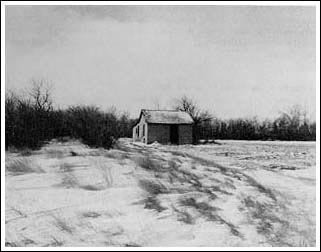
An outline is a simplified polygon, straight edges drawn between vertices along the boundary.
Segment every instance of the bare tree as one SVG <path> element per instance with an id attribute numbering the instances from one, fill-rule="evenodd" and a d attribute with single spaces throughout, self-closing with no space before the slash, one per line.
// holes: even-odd
<path id="1" fill-rule="evenodd" d="M 194 123 L 193 128 L 193 143 L 197 143 L 199 139 L 199 127 L 202 123 L 209 122 L 214 118 L 212 116 L 208 111 L 200 109 L 196 102 L 192 99 L 185 95 L 175 101 L 174 109 L 176 110 L 183 111 L 187 112 L 191 117 L 192 118 Z"/>
<path id="2" fill-rule="evenodd" d="M 307 135 L 309 134 L 308 123 L 307 112 L 302 106 L 298 105 L 295 105 L 289 108 L 285 112 L 281 112 L 279 117 L 275 122 L 275 126 L 277 129 L 281 138 L 282 139 L 289 140 L 294 139 L 298 139 L 303 136 L 300 135 Z"/>
<path id="3" fill-rule="evenodd" d="M 32 79 L 32 88 L 30 92 L 30 95 L 34 103 L 36 110 L 49 112 L 53 109 L 51 96 L 52 84 L 47 81 L 43 79 L 38 80 L 34 79 Z"/>
<path id="4" fill-rule="evenodd" d="M 207 122 L 212 120 L 213 118 L 211 114 L 207 111 L 205 110 L 201 110 L 195 101 L 185 95 L 175 101 L 175 105 L 173 109 L 187 112 L 192 118 L 193 120 L 195 125 L 197 125 L 203 122 Z"/>
<path id="5" fill-rule="evenodd" d="M 295 105 L 291 107 L 286 110 L 288 111 L 282 112 L 280 114 L 279 120 L 282 120 L 286 122 L 293 127 L 298 127 L 307 122 L 307 112 L 302 106 L 298 105 Z"/>

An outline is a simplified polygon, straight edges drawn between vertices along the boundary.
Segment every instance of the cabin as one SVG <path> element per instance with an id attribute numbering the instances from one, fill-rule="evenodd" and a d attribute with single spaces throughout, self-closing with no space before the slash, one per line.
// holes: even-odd
<path id="1" fill-rule="evenodd" d="M 133 126 L 133 141 L 139 141 L 148 144 L 155 142 L 166 144 L 191 144 L 193 140 L 193 120 L 189 114 L 185 112 L 181 111 L 171 110 L 152 110 L 142 109 L 137 123 Z"/>

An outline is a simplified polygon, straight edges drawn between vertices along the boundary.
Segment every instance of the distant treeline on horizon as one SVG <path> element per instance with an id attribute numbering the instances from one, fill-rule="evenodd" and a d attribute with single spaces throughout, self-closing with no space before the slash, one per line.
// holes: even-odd
<path id="1" fill-rule="evenodd" d="M 132 137 L 132 128 L 138 119 L 131 119 L 127 113 L 118 113 L 116 109 L 105 112 L 101 111 L 98 107 L 85 105 L 71 106 L 65 109 L 58 109 L 54 108 L 52 99 L 50 89 L 45 86 L 43 82 L 34 82 L 33 86 L 28 95 L 20 95 L 14 92 L 7 92 L 5 99 L 5 146 L 7 150 L 9 147 L 22 148 L 29 148 L 33 149 L 41 147 L 45 142 L 55 138 L 59 138 L 68 137 L 80 139 L 86 144 L 92 147 L 97 147 L 112 148 L 119 137 Z M 267 120 L 260 122 L 254 118 L 252 119 L 231 119 L 227 120 L 213 119 L 195 122 L 193 133 L 196 144 L 201 139 L 224 139 L 247 140 L 280 140 L 303 141 L 316 141 L 316 123 L 308 120 L 304 111 L 299 108 L 294 106 L 288 113 L 283 113 L 274 120 Z"/>
<path id="2" fill-rule="evenodd" d="M 203 123 L 198 127 L 197 131 L 199 135 L 198 139 L 223 139 L 246 140 L 276 140 L 299 141 L 316 141 L 316 123 L 300 117 L 287 114 L 284 113 L 274 120 L 269 120 L 259 121 L 254 118 L 252 119 L 232 119 L 224 120 L 216 119 L 209 122 Z"/>

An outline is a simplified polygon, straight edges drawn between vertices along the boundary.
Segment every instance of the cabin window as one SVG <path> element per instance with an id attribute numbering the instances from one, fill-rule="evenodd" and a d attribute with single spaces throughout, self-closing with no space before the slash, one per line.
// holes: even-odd
<path id="1" fill-rule="evenodd" d="M 143 126 L 143 136 L 145 136 L 145 123 Z"/>

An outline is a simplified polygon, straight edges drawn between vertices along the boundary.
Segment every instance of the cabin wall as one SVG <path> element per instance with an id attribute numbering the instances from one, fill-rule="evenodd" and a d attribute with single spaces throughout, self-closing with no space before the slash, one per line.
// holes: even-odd
<path id="1" fill-rule="evenodd" d="M 148 127 L 148 142 L 146 143 L 152 143 L 156 141 L 160 143 L 166 144 L 170 142 L 170 125 L 160 124 L 149 124 Z"/>
<path id="2" fill-rule="evenodd" d="M 192 132 L 193 126 L 191 125 L 179 125 L 178 131 L 179 133 L 179 144 L 192 144 L 193 140 L 192 134 L 194 133 Z"/>
<path id="3" fill-rule="evenodd" d="M 148 139 L 147 143 L 152 143 L 156 141 L 163 144 L 169 144 L 170 142 L 170 125 L 162 124 L 149 124 L 148 127 Z M 179 143 L 180 144 L 191 144 L 192 142 L 192 125 L 186 125 L 180 124 L 182 125 L 178 125 Z"/>
<path id="4" fill-rule="evenodd" d="M 132 135 L 133 137 L 133 141 L 139 141 L 145 143 L 152 143 L 156 141 L 163 144 L 171 144 L 171 124 L 155 124 L 147 123 L 144 115 L 142 115 L 137 125 L 133 129 Z M 178 124 L 178 144 L 191 144 L 193 140 L 193 124 Z"/>
<path id="5" fill-rule="evenodd" d="M 138 124 L 134 127 L 133 128 L 133 141 L 138 141 L 142 142 L 147 143 L 147 139 L 148 125 L 145 120 L 144 116 L 142 116 L 141 119 Z M 145 126 L 145 131 L 144 129 Z"/>

